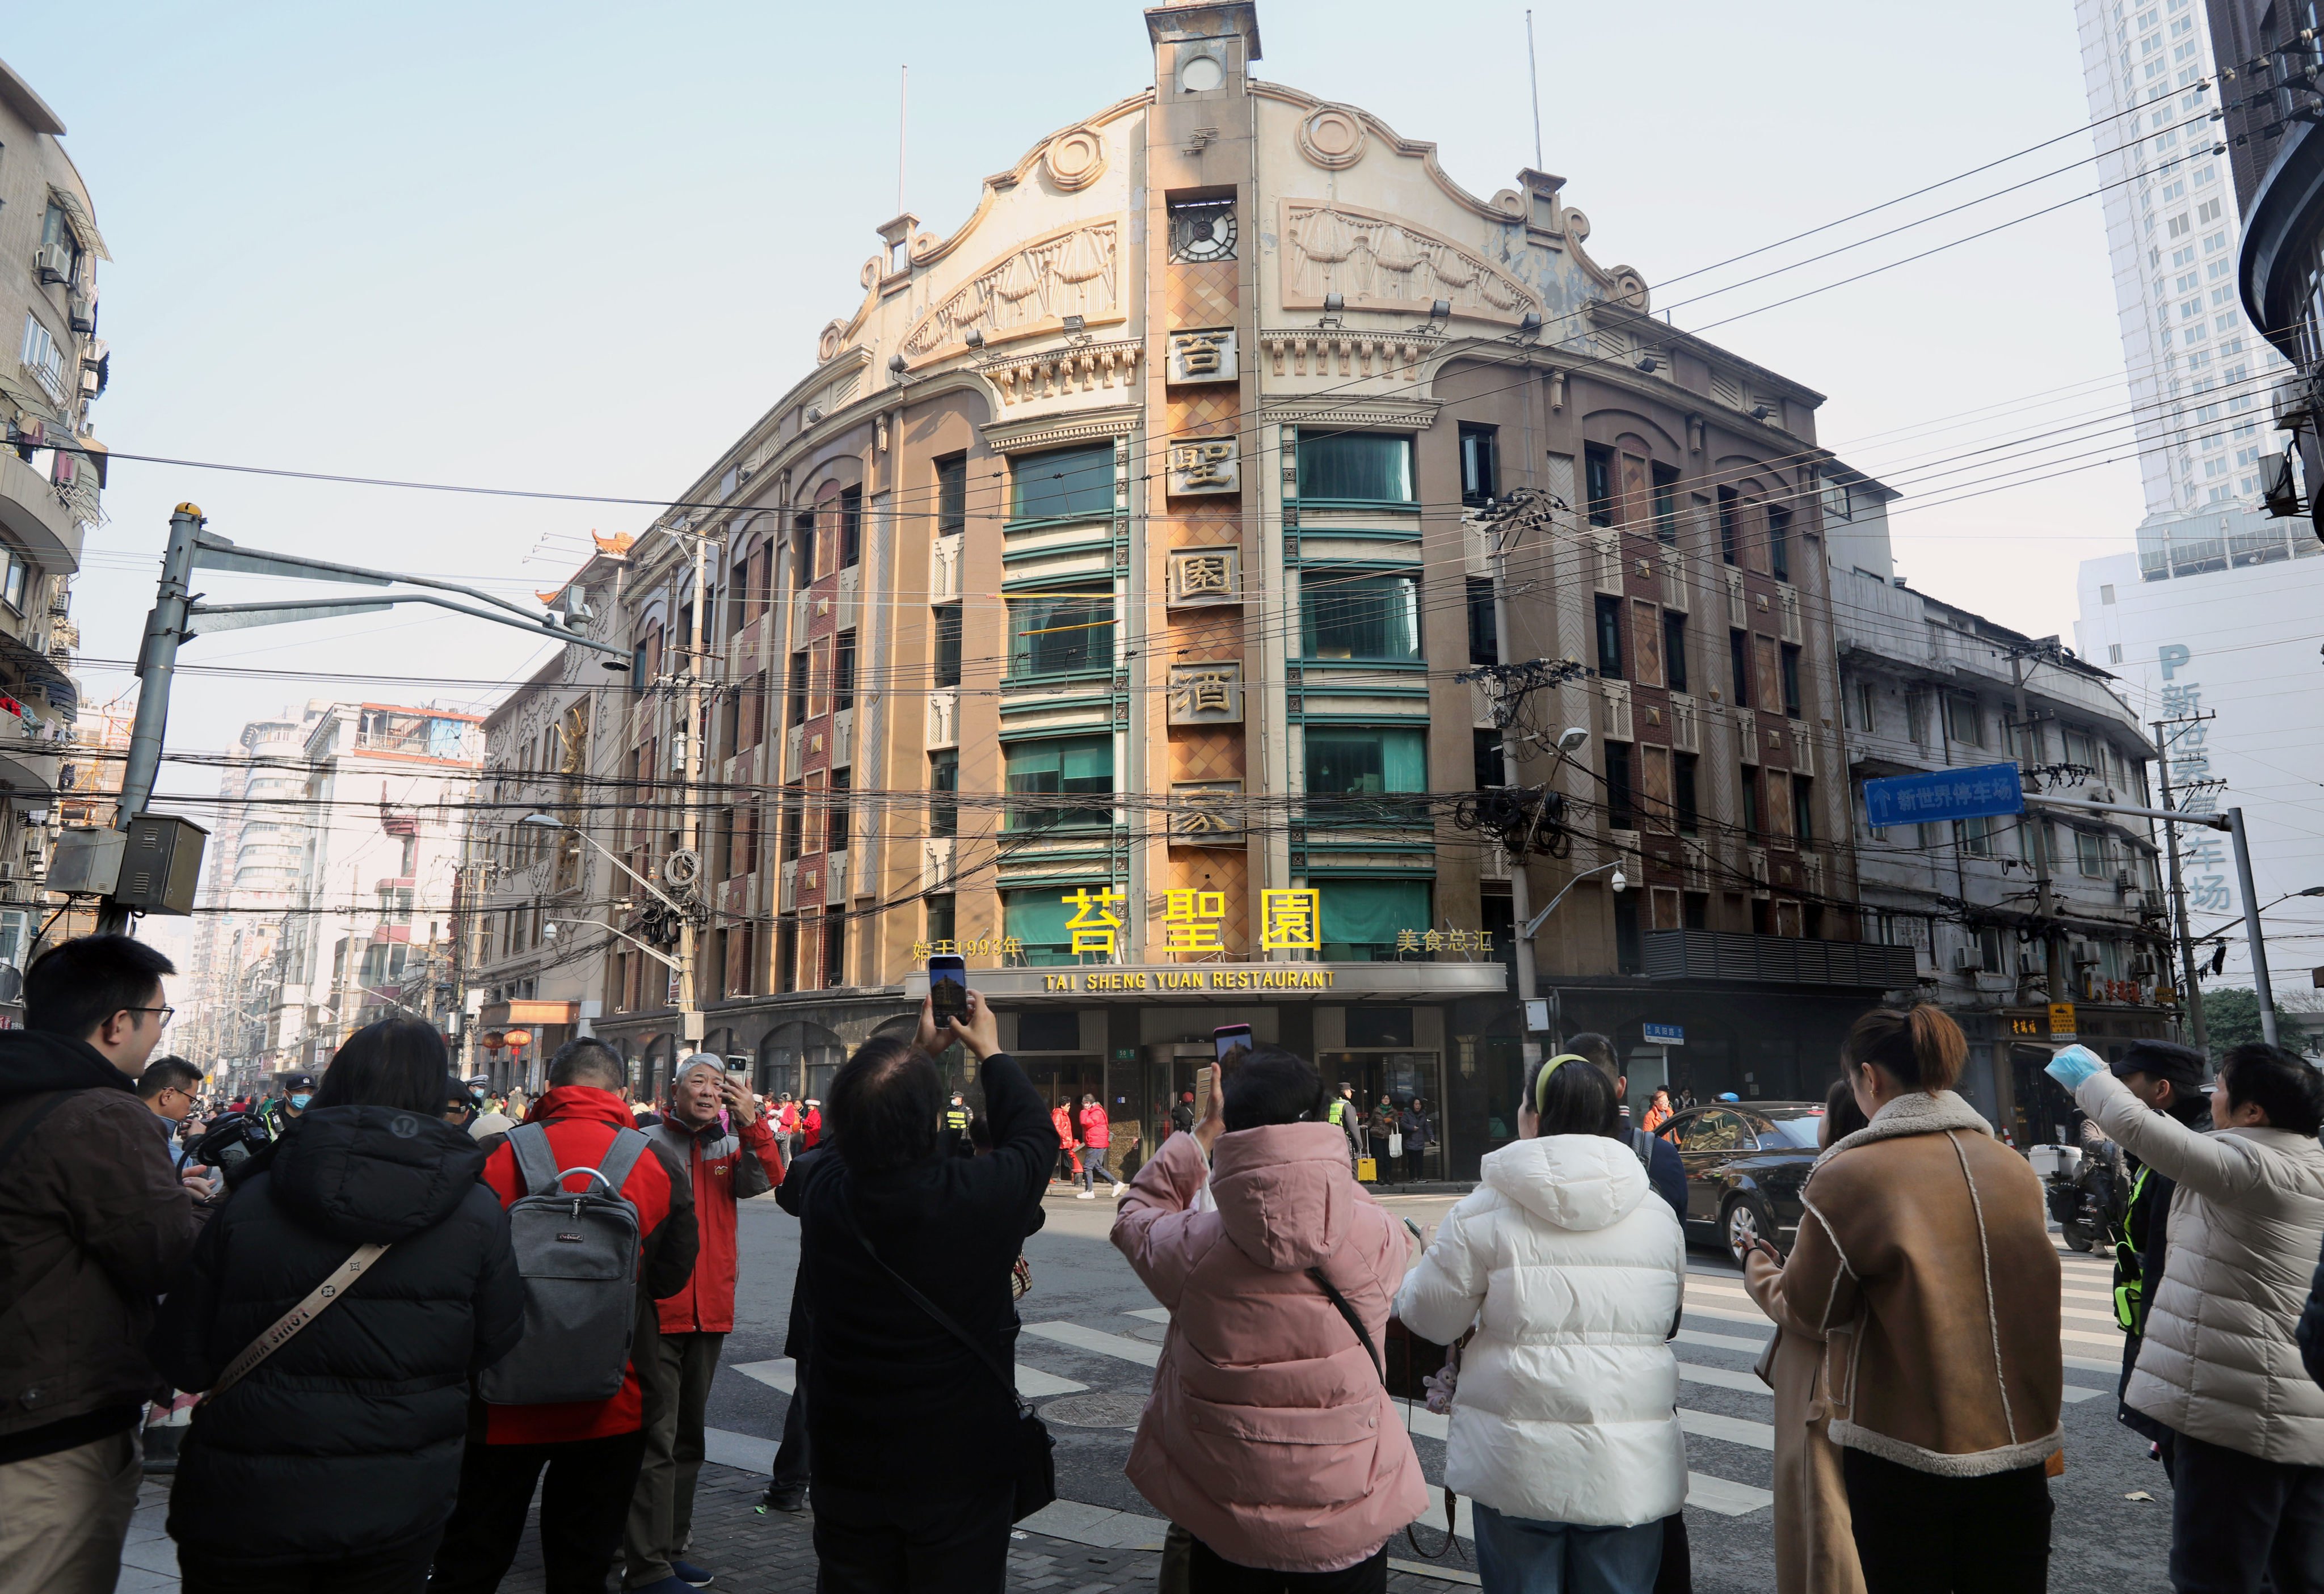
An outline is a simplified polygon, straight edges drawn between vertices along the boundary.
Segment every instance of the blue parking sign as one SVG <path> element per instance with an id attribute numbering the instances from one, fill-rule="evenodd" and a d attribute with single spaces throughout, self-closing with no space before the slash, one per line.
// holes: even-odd
<path id="1" fill-rule="evenodd" d="M 1863 786 L 1867 822 L 1875 830 L 1904 824 L 1941 822 L 1982 816 L 2022 814 L 2024 810 L 2024 789 L 2019 768 L 2014 763 L 2000 763 L 1865 781 Z"/>

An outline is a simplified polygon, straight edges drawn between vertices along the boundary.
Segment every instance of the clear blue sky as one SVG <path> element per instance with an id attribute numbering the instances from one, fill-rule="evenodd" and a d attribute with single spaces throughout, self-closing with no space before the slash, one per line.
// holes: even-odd
<path id="1" fill-rule="evenodd" d="M 297 468 L 656 497 L 677 493 L 808 366 L 817 328 L 858 303 L 857 272 L 895 204 L 898 64 L 912 66 L 908 206 L 942 235 L 1036 139 L 1148 83 L 1151 64 L 1138 6 L 1040 0 L 982 13 L 911 1 L 893 5 L 129 5 L 17 8 L 5 57 L 61 115 L 115 259 L 100 278 L 114 376 L 96 428 L 114 449 Z M 1539 10 L 1545 156 L 1593 223 L 1592 253 L 1664 280 L 2081 125 L 2087 119 L 2070 4 L 1975 0 L 1950 10 L 1836 4 L 1681 4 Z M 1877 474 L 2031 414 L 1926 438 L 1938 418 L 2074 382 L 2075 410 L 2119 408 L 2120 346 L 2095 200 L 1986 240 L 1708 335 L 1828 394 L 1822 439 Z M 304 484 L 121 463 L 77 598 L 93 699 L 129 684 L 95 664 L 132 656 L 171 504 L 192 498 L 236 541 L 526 586 L 555 586 L 587 530 L 639 530 L 651 512 Z M 1455 179 L 1488 195 L 1533 160 L 1521 5 L 1261 0 L 1265 77 L 1370 109 L 1406 137 L 1433 139 Z M 2122 465 L 1899 519 L 1900 568 L 1929 590 L 2035 632 L 2070 631 L 2074 562 L 2126 547 L 2139 511 L 2135 471 Z M 465 622 L 378 618 L 197 640 L 188 659 L 304 669 L 356 667 L 421 677 L 507 677 L 539 655 L 521 635 Z M 179 688 L 173 745 L 224 748 L 244 719 L 293 698 L 359 694 L 345 685 L 188 676 Z M 1677 315 L 1687 327 L 2096 186 L 2089 166 L 1965 217 Z M 473 688 L 379 685 L 362 696 L 478 704 Z M 286 595 L 284 583 L 216 578 L 213 595 Z M 2024 173 L 2089 153 L 2083 136 L 2053 147 Z M 164 775 L 163 791 L 208 788 L 189 772 Z"/>

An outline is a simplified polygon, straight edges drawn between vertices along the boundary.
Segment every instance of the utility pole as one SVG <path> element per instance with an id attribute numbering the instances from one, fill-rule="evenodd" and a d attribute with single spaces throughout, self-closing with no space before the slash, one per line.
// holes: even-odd
<path id="1" fill-rule="evenodd" d="M 2240 806 L 2227 808 L 2226 815 L 2237 871 L 2238 885 L 2245 903 L 2244 917 L 2258 1013 L 2264 1040 L 2271 1046 L 2278 1045 L 2278 1026 L 2260 916 L 2260 908 L 2256 899 L 2243 815 Z"/>
<path id="2" fill-rule="evenodd" d="M 2191 1045 L 2208 1055 L 2208 1039 L 2197 973 L 2191 928 L 2185 898 L 2177 829 L 2167 822 L 2163 826 L 2167 848 L 2171 910 L 2177 927 L 2176 940 L 2180 954 L 2183 1000 Z M 2168 742 L 2163 733 L 2166 725 L 2191 723 L 2187 721 L 2153 722 L 2162 806 L 2165 811 L 2177 812 L 2171 776 Z"/>
<path id="3" fill-rule="evenodd" d="M 709 538 L 698 534 L 694 537 L 694 592 L 689 646 L 690 671 L 687 699 L 681 795 L 683 849 L 699 858 L 700 819 L 696 799 L 704 739 L 703 687 L 707 661 L 704 641 L 709 597 L 706 578 Z M 680 916 L 678 977 L 679 985 L 678 1005 L 684 1039 L 698 1046 L 706 1033 L 705 1018 L 699 1006 L 696 915 Z"/>
<path id="4" fill-rule="evenodd" d="M 2049 857 L 2049 821 L 2044 815 L 2033 822 L 2038 914 L 2044 949 L 2045 982 L 2051 1005 L 2071 1000 L 2064 968 L 2065 948 L 2057 934 Z M 2019 729 L 2019 761 L 2021 772 L 2031 779 L 2038 751 L 2038 729 L 2032 721 L 2026 695 L 2024 660 L 2029 652 L 2043 657 L 2056 643 L 2052 638 L 2022 650 L 2011 650 L 2015 711 Z"/>
<path id="5" fill-rule="evenodd" d="M 1523 853 L 1511 857 L 1509 868 L 1516 982 L 1520 1004 L 1521 1055 L 1528 1077 L 1542 1061 L 1541 1045 L 1530 1027 L 1531 1006 L 1537 995 L 1536 959 L 1531 939 L 1524 931 L 1531 920 L 1528 856 Z M 1514 540 L 1514 528 L 1507 540 L 1498 536 L 1490 562 L 1499 662 L 1508 663 L 1515 655 L 1507 564 L 1508 540 Z M 1515 714 L 1507 714 L 1501 729 L 1504 780 L 1513 788 L 1519 786 L 1519 761 L 1522 752 Z"/>
<path id="6" fill-rule="evenodd" d="M 151 611 L 134 671 L 141 684 L 114 828 L 124 832 L 150 802 L 164 742 L 178 650 L 186 638 L 189 602 L 189 583 L 194 565 L 196 537 L 204 522 L 202 511 L 192 502 L 181 502 L 173 510 L 155 604 Z M 99 904 L 96 926 L 98 935 L 126 932 L 131 913 L 109 894 Z"/>

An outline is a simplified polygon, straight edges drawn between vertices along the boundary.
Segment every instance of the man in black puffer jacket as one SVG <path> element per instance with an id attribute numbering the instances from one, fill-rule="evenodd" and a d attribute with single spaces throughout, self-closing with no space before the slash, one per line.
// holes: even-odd
<path id="1" fill-rule="evenodd" d="M 440 1118 L 447 1081 L 441 1035 L 408 1018 L 367 1026 L 341 1047 L 310 1107 L 269 1147 L 205 1232 L 163 1305 L 152 1343 L 156 1364 L 181 1389 L 208 1389 L 239 1353 L 365 1243 L 388 1247 L 352 1286 L 241 1380 L 196 1413 L 172 1488 L 168 1523 L 187 1590 L 325 1587 L 343 1594 L 418 1589 L 455 1503 L 466 1432 L 469 1377 L 512 1349 L 521 1333 L 523 1295 L 500 1201 L 479 1180 L 486 1151 Z"/>

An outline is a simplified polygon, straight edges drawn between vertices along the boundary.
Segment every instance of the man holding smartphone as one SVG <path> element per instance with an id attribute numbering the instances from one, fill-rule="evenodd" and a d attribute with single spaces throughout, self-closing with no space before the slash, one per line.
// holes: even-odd
<path id="1" fill-rule="evenodd" d="M 738 1203 L 780 1183 L 785 1167 L 771 1129 L 758 1112 L 744 1073 L 729 1072 L 723 1058 L 699 1052 L 680 1061 L 668 1117 L 647 1132 L 690 1175 L 700 1240 L 697 1262 L 685 1287 L 656 1304 L 659 1331 L 655 1347 L 641 1346 L 633 1361 L 640 1376 L 645 1452 L 624 1537 L 624 1589 L 670 1594 L 707 1582 L 708 1574 L 681 1558 L 689 1540 L 696 1485 L 704 1458 L 706 1402 L 724 1338 L 733 1328 L 737 1268 Z"/>

